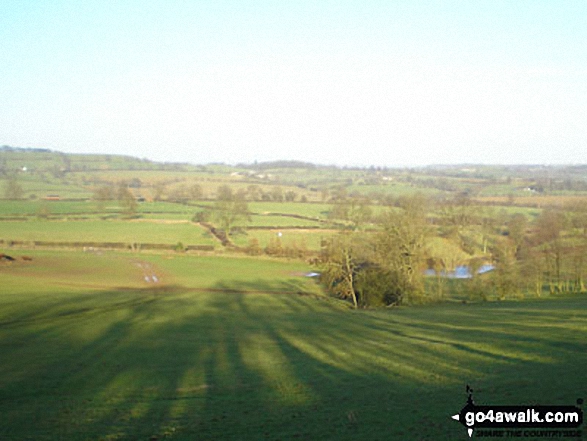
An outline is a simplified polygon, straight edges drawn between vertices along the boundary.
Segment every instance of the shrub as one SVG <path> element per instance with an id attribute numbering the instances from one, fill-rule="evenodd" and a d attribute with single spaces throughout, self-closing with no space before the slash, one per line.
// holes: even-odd
<path id="1" fill-rule="evenodd" d="M 360 271 L 356 277 L 356 288 L 361 306 L 366 307 L 376 307 L 393 305 L 401 303 L 401 292 L 394 288 L 396 284 L 390 283 L 391 275 L 385 271 L 379 268 L 368 268 Z"/>
<path id="2" fill-rule="evenodd" d="M 246 249 L 247 254 L 252 255 L 260 255 L 262 252 L 258 239 L 253 237 L 249 241 L 248 247 Z"/>

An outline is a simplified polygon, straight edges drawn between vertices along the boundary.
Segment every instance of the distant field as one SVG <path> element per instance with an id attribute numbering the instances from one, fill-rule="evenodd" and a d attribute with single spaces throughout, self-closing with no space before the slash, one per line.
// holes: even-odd
<path id="1" fill-rule="evenodd" d="M 583 202 L 587 201 L 587 196 L 583 195 L 571 195 L 549 196 L 535 195 L 533 196 L 515 196 L 513 202 L 516 205 L 539 208 L 550 207 L 565 207 L 566 205 L 578 202 Z M 493 196 L 489 197 L 481 197 L 475 198 L 481 202 L 486 202 L 501 205 L 508 205 L 511 201 L 509 197 L 505 196 Z"/>
<path id="2" fill-rule="evenodd" d="M 87 213 L 90 214 L 106 214 L 119 212 L 122 210 L 120 204 L 116 201 L 107 201 L 101 204 L 95 201 L 74 201 L 60 200 L 56 201 L 36 200 L 22 200 L 14 201 L 4 200 L 0 202 L 0 215 L 36 215 L 43 211 L 50 215 L 73 214 Z M 196 207 L 192 207 L 180 204 L 167 202 L 143 202 L 137 204 L 136 213 L 180 213 L 193 215 L 199 209 Z"/>
<path id="3" fill-rule="evenodd" d="M 265 213 L 275 213 L 292 214 L 322 219 L 326 219 L 333 204 L 306 203 L 294 202 L 249 202 L 249 209 L 251 212 L 264 214 Z"/>
<path id="4" fill-rule="evenodd" d="M 57 252 L 32 252 L 33 261 L 0 265 L 0 391 L 0 433 L 3 439 L 66 440 L 292 440 L 468 440 L 464 427 L 449 418 L 466 404 L 465 384 L 473 387 L 476 404 L 575 404 L 577 398 L 587 396 L 586 375 L 587 297 L 581 296 L 536 301 L 418 307 L 373 311 L 351 311 L 339 302 L 324 298 L 315 282 L 302 274 L 311 269 L 302 264 L 244 258 L 137 255 L 112 253 L 92 254 Z M 157 274 L 160 283 L 144 282 L 144 274 Z"/>
<path id="5" fill-rule="evenodd" d="M 390 184 L 378 185 L 353 185 L 348 187 L 347 190 L 350 193 L 357 192 L 367 196 L 371 193 L 378 193 L 395 196 L 403 196 L 418 193 L 430 196 L 437 194 L 442 191 L 432 188 L 420 187 L 416 185 L 410 185 L 406 183 L 388 183 Z"/>
<path id="6" fill-rule="evenodd" d="M 9 240 L 32 241 L 99 242 L 148 243 L 175 244 L 181 242 L 185 245 L 213 245 L 218 244 L 208 231 L 196 224 L 183 222 L 182 223 L 172 222 L 110 221 L 91 220 L 85 221 L 56 221 L 28 220 L 30 221 L 14 222 L 6 221 L 0 223 L 0 239 Z"/>
<path id="7" fill-rule="evenodd" d="M 77 183 L 82 183 L 82 178 L 113 182 L 129 181 L 133 179 L 140 179 L 142 186 L 135 191 L 145 196 L 153 194 L 153 185 L 160 183 L 165 184 L 165 191 L 172 191 L 180 186 L 191 186 L 196 184 L 200 185 L 205 198 L 214 198 L 219 186 L 228 185 L 235 191 L 247 190 L 249 186 L 254 185 L 265 192 L 269 192 L 276 186 L 280 186 L 284 192 L 290 190 L 295 191 L 300 198 L 302 194 L 310 198 L 315 196 L 313 192 L 290 185 L 285 184 L 281 185 L 271 180 L 249 180 L 242 176 L 235 173 L 238 169 L 228 167 L 216 168 L 209 166 L 200 166 L 188 171 L 176 170 L 106 170 L 86 172 L 72 172 L 69 177 Z"/>
<path id="8" fill-rule="evenodd" d="M 295 246 L 300 247 L 305 246 L 308 250 L 315 251 L 320 250 L 320 246 L 321 240 L 327 238 L 336 233 L 335 230 L 321 229 L 314 229 L 310 230 L 298 229 L 277 228 L 268 230 L 247 230 L 245 234 L 237 234 L 231 238 L 236 245 L 244 247 L 248 246 L 252 238 L 256 238 L 259 242 L 260 248 L 265 248 L 269 243 L 271 239 L 279 238 L 283 247 L 291 247 Z"/>
<path id="9" fill-rule="evenodd" d="M 82 213 L 94 211 L 95 206 L 92 202 L 64 201 L 45 201 L 37 200 L 29 201 L 25 200 L 19 201 L 11 201 L 5 200 L 0 202 L 0 215 L 37 215 L 43 208 L 50 214 L 75 213 Z"/>
<path id="10" fill-rule="evenodd" d="M 25 181 L 21 183 L 24 191 L 25 191 L 25 197 L 32 197 L 43 198 L 48 195 L 54 194 L 58 194 L 62 197 L 67 198 L 83 198 L 90 197 L 93 189 L 70 183 L 45 183 L 33 181 L 29 182 Z"/>
<path id="11" fill-rule="evenodd" d="M 506 199 L 511 195 L 518 196 L 526 196 L 527 194 L 523 190 L 518 188 L 512 184 L 492 184 L 486 185 L 479 189 L 479 196 L 486 197 L 502 197 Z"/>
<path id="12" fill-rule="evenodd" d="M 172 181 L 178 179 L 213 176 L 214 175 L 206 172 L 194 171 L 168 170 L 130 170 L 103 170 L 87 172 L 81 171 L 75 172 L 70 175 L 74 178 L 80 178 L 84 176 L 97 178 L 105 181 L 118 182 L 128 180 L 135 178 L 140 179 L 144 184 L 151 185 L 157 182 Z"/>
<path id="13" fill-rule="evenodd" d="M 314 219 L 326 220 L 330 211 L 332 208 L 332 204 L 312 203 L 290 202 L 247 202 L 249 213 L 266 216 L 273 215 L 294 215 L 306 217 Z M 200 205 L 210 207 L 214 207 L 214 202 L 210 201 L 203 201 L 198 203 Z"/>
<path id="14" fill-rule="evenodd" d="M 301 219 L 287 216 L 265 215 L 253 215 L 250 222 L 246 222 L 248 227 L 258 227 L 262 226 L 277 227 L 325 227 L 323 223 L 306 219 Z"/>

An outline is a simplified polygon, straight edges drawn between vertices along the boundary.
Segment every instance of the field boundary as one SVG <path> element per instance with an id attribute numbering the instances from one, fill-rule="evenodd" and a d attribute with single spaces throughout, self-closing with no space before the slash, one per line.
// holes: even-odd
<path id="1" fill-rule="evenodd" d="M 105 249 L 106 250 L 131 250 L 135 251 L 146 250 L 168 250 L 173 251 L 177 249 L 177 244 L 145 243 L 104 242 L 54 241 L 26 241 L 18 240 L 0 239 L 0 246 L 11 248 L 15 246 L 21 248 L 64 248 L 69 249 L 73 248 L 88 251 Z M 183 251 L 215 251 L 214 245 L 187 245 L 183 247 Z"/>

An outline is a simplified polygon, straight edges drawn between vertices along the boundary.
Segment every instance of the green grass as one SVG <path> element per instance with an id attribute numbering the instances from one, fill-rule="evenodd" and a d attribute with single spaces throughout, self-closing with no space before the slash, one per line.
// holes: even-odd
<path id="1" fill-rule="evenodd" d="M 208 231 L 196 224 L 190 223 L 169 223 L 153 221 L 102 221 L 98 220 L 78 221 L 54 221 L 31 220 L 20 222 L 0 222 L 0 239 L 26 241 L 79 242 L 110 242 L 175 244 L 181 242 L 185 245 L 214 245 L 218 243 Z"/>
<path id="2" fill-rule="evenodd" d="M 192 214 L 199 210 L 197 207 L 192 207 L 181 204 L 168 202 L 147 202 L 139 203 L 137 207 L 137 213 L 146 213 L 150 212 L 157 213 L 173 213 Z"/>
<path id="3" fill-rule="evenodd" d="M 281 232 L 280 240 L 283 247 L 293 247 L 295 245 L 299 247 L 304 243 L 308 250 L 319 251 L 322 239 L 325 239 L 337 233 L 333 230 L 320 229 L 306 230 L 302 230 L 282 228 L 282 229 L 277 228 L 269 230 L 247 230 L 245 234 L 236 234 L 231 236 L 231 240 L 238 246 L 244 247 L 248 246 L 251 239 L 256 238 L 259 242 L 260 248 L 265 248 L 269 243 L 272 238 L 276 238 L 278 233 Z"/>
<path id="4" fill-rule="evenodd" d="M 22 182 L 25 198 L 42 198 L 52 194 L 58 194 L 62 198 L 86 198 L 91 197 L 93 191 L 89 188 L 85 188 L 68 182 L 62 183 L 57 182 L 53 183 L 27 182 Z"/>
<path id="5" fill-rule="evenodd" d="M 144 213 L 140 215 L 142 219 L 147 219 L 168 220 L 179 220 L 190 221 L 194 218 L 194 213 Z"/>
<path id="6" fill-rule="evenodd" d="M 394 183 L 377 185 L 360 185 L 356 184 L 347 187 L 347 191 L 350 193 L 356 192 L 364 195 L 368 195 L 374 193 L 379 193 L 387 195 L 400 196 L 405 196 L 420 193 L 429 196 L 437 194 L 441 191 L 433 188 L 419 187 L 416 183 L 413 185 L 397 182 Z"/>
<path id="7" fill-rule="evenodd" d="M 465 383 L 474 387 L 477 404 L 574 404 L 576 399 L 587 395 L 584 344 L 587 333 L 587 296 L 549 300 L 469 305 L 458 304 L 377 311 L 354 311 L 321 297 L 314 282 L 298 275 L 306 266 L 275 261 L 214 257 L 165 256 L 106 253 L 100 254 L 33 252 L 34 261 L 0 266 L 0 392 L 0 433 L 3 439 L 128 440 L 306 439 L 357 440 L 388 439 L 453 440 L 468 439 L 463 427 L 449 418 L 465 404 Z M 143 270 L 159 274 L 163 283 L 157 286 L 142 281 Z"/>
<path id="8" fill-rule="evenodd" d="M 289 202 L 251 202 L 248 204 L 250 212 L 264 214 L 274 213 L 299 215 L 313 218 L 326 219 L 330 210 L 331 210 L 332 204 L 311 203 Z"/>
<path id="9" fill-rule="evenodd" d="M 323 223 L 306 219 L 301 219 L 287 216 L 267 215 L 253 215 L 250 222 L 247 222 L 246 226 L 254 227 L 265 226 L 286 227 L 324 227 Z"/>
<path id="10" fill-rule="evenodd" d="M 523 188 L 519 188 L 512 184 L 488 184 L 490 185 L 485 185 L 479 188 L 479 196 L 506 196 L 510 195 L 519 196 L 527 196 L 527 192 L 524 192 Z"/>
<path id="11" fill-rule="evenodd" d="M 121 210 L 120 204 L 116 201 L 110 201 L 103 203 L 101 207 L 94 201 L 63 201 L 28 200 L 10 201 L 4 200 L 0 202 L 0 215 L 37 215 L 41 210 L 45 210 L 49 215 L 78 214 L 84 213 L 97 214 L 108 214 L 120 212 Z M 137 213 L 155 213 L 160 214 L 164 213 L 175 214 L 192 215 L 199 209 L 196 207 L 191 207 L 180 204 L 165 202 L 144 202 L 137 205 Z"/>
<path id="12" fill-rule="evenodd" d="M 31 201 L 24 200 L 20 201 L 4 201 L 0 202 L 0 215 L 35 215 L 44 210 L 50 215 L 56 215 L 73 213 L 75 214 L 86 213 L 95 211 L 95 204 L 91 202 L 79 201 L 53 201 L 35 200 Z"/>

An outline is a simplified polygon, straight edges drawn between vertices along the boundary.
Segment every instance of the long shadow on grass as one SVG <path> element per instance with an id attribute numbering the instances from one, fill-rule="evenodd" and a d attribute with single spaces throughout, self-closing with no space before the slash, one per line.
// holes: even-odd
<path id="1" fill-rule="evenodd" d="M 72 297 L 71 302 L 48 310 L 40 323 L 29 319 L 0 329 L 0 342 L 3 352 L 0 411 L 9 418 L 0 423 L 0 433 L 8 439 L 199 439 L 272 439 L 371 439 L 467 439 L 463 428 L 448 417 L 464 405 L 464 384 L 471 383 L 493 403 L 523 404 L 516 395 L 570 405 L 568 391 L 580 394 L 585 380 L 582 368 L 587 355 L 545 344 L 541 348 L 550 352 L 547 361 L 527 357 L 540 352 L 540 339 L 531 328 L 520 326 L 529 345 L 518 345 L 513 328 L 491 340 L 495 320 L 509 320 L 509 316 L 499 313 L 485 322 L 476 319 L 492 313 L 486 309 L 466 310 L 471 317 L 460 316 L 458 307 L 449 308 L 436 315 L 434 308 L 386 312 L 351 311 L 311 297 L 297 281 L 274 282 L 259 280 L 245 283 L 226 280 L 207 293 L 176 286 L 163 289 L 116 290 Z M 553 341 L 566 338 L 572 331 L 564 327 L 551 329 Z M 470 349 L 485 338 L 483 353 Z M 559 314 L 555 305 L 543 315 Z M 552 380 L 547 388 L 542 384 L 545 378 Z M 542 318 L 533 310 L 532 321 Z"/>

